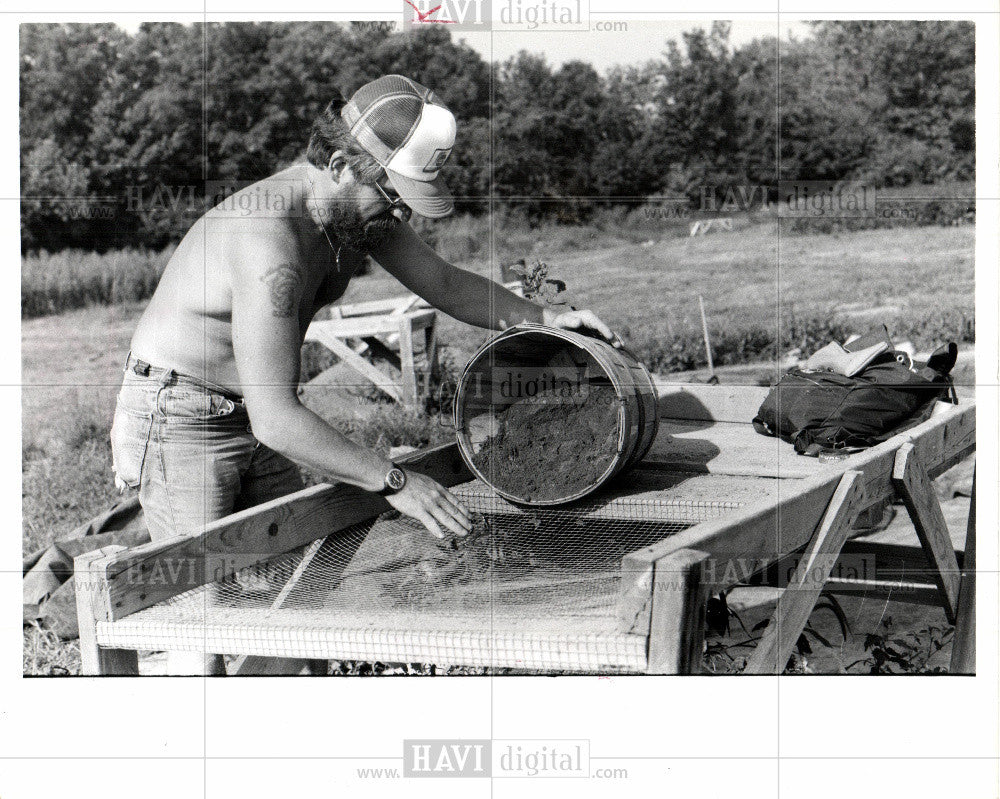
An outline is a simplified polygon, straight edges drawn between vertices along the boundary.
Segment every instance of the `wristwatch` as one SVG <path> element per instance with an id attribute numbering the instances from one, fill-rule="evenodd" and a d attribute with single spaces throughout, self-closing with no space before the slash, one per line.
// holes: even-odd
<path id="1" fill-rule="evenodd" d="M 405 487 L 407 480 L 406 472 L 394 465 L 386 474 L 384 480 L 384 487 L 376 493 L 382 496 L 386 496 L 398 493 Z"/>

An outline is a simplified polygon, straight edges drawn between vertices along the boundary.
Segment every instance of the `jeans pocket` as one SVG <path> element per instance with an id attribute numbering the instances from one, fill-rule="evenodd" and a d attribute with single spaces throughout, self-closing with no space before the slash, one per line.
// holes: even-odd
<path id="1" fill-rule="evenodd" d="M 222 419 L 233 414 L 237 407 L 236 403 L 220 394 L 206 390 L 175 387 L 163 388 L 160 401 L 161 407 L 168 421 L 182 421 L 203 422 Z"/>
<path id="2" fill-rule="evenodd" d="M 140 484 L 149 443 L 153 420 L 151 414 L 142 414 L 118 405 L 115 414 L 110 436 L 112 449 L 112 467 L 115 474 L 115 483 L 121 492 L 127 488 L 138 488 Z"/>

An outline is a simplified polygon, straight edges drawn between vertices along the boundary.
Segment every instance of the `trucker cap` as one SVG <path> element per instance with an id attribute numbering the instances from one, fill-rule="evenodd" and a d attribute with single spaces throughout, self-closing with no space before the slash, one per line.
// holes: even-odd
<path id="1" fill-rule="evenodd" d="M 387 75 L 366 84 L 356 91 L 340 112 L 353 137 L 385 170 L 392 186 L 412 209 L 425 217 L 436 218 L 447 216 L 453 209 L 453 201 L 439 174 L 453 147 L 457 128 L 455 117 L 432 91 L 410 79 L 399 75 Z"/>

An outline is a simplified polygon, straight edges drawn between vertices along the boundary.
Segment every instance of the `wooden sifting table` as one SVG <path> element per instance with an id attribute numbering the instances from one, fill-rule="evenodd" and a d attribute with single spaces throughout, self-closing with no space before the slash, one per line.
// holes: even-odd
<path id="1" fill-rule="evenodd" d="M 965 554 L 954 550 L 930 480 L 975 451 L 975 402 L 950 407 L 885 443 L 832 464 L 797 455 L 788 443 L 756 434 L 749 423 L 768 390 L 743 386 L 659 384 L 660 434 L 642 465 L 592 501 L 560 513 L 578 529 L 613 524 L 624 530 L 678 522 L 676 530 L 620 554 L 598 553 L 584 579 L 590 593 L 565 595 L 566 583 L 540 576 L 530 584 L 490 585 L 491 597 L 508 596 L 522 601 L 507 615 L 500 603 L 431 612 L 382 603 L 360 582 L 351 583 L 351 598 L 332 609 L 289 602 L 324 556 L 353 536 L 361 546 L 386 530 L 375 519 L 390 508 L 384 499 L 347 485 L 319 485 L 213 522 L 199 536 L 174 538 L 130 549 L 108 547 L 75 559 L 82 662 L 85 674 L 138 674 L 137 650 L 182 649 L 246 656 L 236 664 L 239 674 L 266 670 L 270 658 L 351 659 L 585 672 L 696 673 L 701 670 L 706 597 L 750 576 L 789 574 L 772 619 L 748 662 L 747 673 L 780 673 L 822 590 L 884 591 L 903 601 L 939 603 L 956 627 L 952 672 L 974 672 L 975 502 L 973 498 Z M 205 590 L 239 571 L 304 547 L 305 552 L 276 596 L 257 612 L 233 607 L 208 608 Z M 469 474 L 453 443 L 407 456 L 407 467 L 435 477 L 475 506 L 513 519 L 525 511 L 502 501 Z M 901 497 L 914 523 L 918 543 L 911 547 L 847 541 L 860 512 Z M 874 572 L 846 580 L 837 563 L 871 553 Z M 346 562 L 321 580 L 333 591 L 355 568 Z"/>

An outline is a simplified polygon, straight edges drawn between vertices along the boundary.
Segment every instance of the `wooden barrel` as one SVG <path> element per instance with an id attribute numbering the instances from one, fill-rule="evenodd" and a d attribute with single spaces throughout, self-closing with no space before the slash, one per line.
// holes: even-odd
<path id="1" fill-rule="evenodd" d="M 458 445 L 463 458 L 472 471 L 506 499 L 524 505 L 558 505 L 580 499 L 641 461 L 651 446 L 658 430 L 657 391 L 648 370 L 629 352 L 583 334 L 525 322 L 494 337 L 478 350 L 464 370 L 456 393 L 454 411 Z M 526 418 L 530 422 L 519 426 L 535 430 L 533 437 L 518 427 Z"/>

